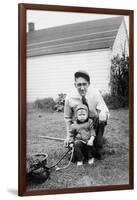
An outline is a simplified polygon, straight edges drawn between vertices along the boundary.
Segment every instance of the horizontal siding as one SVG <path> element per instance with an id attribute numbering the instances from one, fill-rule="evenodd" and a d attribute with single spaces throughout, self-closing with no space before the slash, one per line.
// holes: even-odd
<path id="1" fill-rule="evenodd" d="M 91 78 L 91 83 L 97 88 L 102 91 L 110 91 L 108 86 L 110 78 L 110 51 L 108 48 L 107 50 L 89 51 L 82 52 L 78 53 L 71 53 L 52 55 L 45 56 L 33 57 L 27 59 L 27 101 L 33 101 L 39 98 L 51 97 L 55 98 L 60 93 L 66 93 L 71 90 L 72 87 L 74 87 L 74 74 L 77 70 L 84 69 L 90 74 Z"/>
<path id="2" fill-rule="evenodd" d="M 113 45 L 112 53 L 112 57 L 117 55 L 118 53 L 121 57 L 122 53 L 123 49 L 124 51 L 124 44 L 125 46 L 125 51 L 126 55 L 129 55 L 129 47 L 128 34 L 126 29 L 126 25 L 123 23 L 125 23 L 124 20 L 121 24 L 120 28 L 119 28 L 115 41 Z"/>

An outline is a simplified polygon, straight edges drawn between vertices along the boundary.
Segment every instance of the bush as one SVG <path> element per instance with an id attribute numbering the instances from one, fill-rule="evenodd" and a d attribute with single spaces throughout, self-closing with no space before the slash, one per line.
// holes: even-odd
<path id="1" fill-rule="evenodd" d="M 39 109 L 47 111 L 54 111 L 55 102 L 54 102 L 53 98 L 52 98 L 48 97 L 50 98 L 38 99 L 34 102 L 36 108 Z"/>
<path id="2" fill-rule="evenodd" d="M 108 94 L 103 96 L 104 100 L 106 103 L 109 109 L 116 109 L 121 108 L 128 107 L 128 98 L 123 96 L 112 96 Z"/>
<path id="3" fill-rule="evenodd" d="M 115 55 L 111 61 L 111 74 L 110 81 L 111 91 L 111 95 L 108 95 L 108 94 L 104 96 L 104 99 L 109 108 L 114 109 L 126 107 L 128 107 L 128 74 L 129 62 L 129 58 L 125 53 L 125 45 L 124 43 L 124 47 L 122 50 L 122 55 L 121 57 L 118 53 L 116 57 Z"/>
<path id="4" fill-rule="evenodd" d="M 66 94 L 62 93 L 61 93 L 59 94 L 58 95 L 58 96 L 55 102 L 56 102 L 55 106 L 54 107 L 57 112 L 63 112 L 64 111 L 64 107 Z"/>
<path id="5" fill-rule="evenodd" d="M 128 95 L 128 70 L 129 62 L 129 58 L 125 56 L 125 55 L 124 51 L 121 58 L 119 55 L 118 55 L 114 57 L 111 61 L 111 77 L 110 81 L 111 89 L 111 94 L 112 96 L 116 96 L 127 97 Z"/>
<path id="6" fill-rule="evenodd" d="M 30 114 L 35 112 L 36 110 L 36 108 L 34 102 L 27 102 L 27 113 Z"/>

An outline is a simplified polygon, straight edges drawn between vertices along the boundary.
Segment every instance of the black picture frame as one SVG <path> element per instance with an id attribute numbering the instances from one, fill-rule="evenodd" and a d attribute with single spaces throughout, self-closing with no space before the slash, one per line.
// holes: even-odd
<path id="1" fill-rule="evenodd" d="M 18 62 L 19 70 L 19 78 L 18 80 L 19 86 L 19 136 L 18 142 L 19 144 L 18 153 L 19 157 L 18 158 L 19 162 L 18 169 L 19 170 L 18 177 L 18 192 L 19 196 L 39 195 L 58 194 L 70 193 L 93 192 L 103 191 L 122 190 L 134 189 L 134 152 L 134 128 L 133 130 L 134 124 L 134 102 L 133 98 L 134 94 L 134 78 L 133 80 L 134 72 L 134 10 L 111 9 L 101 8 L 81 7 L 77 7 L 53 5 L 33 4 L 26 4 L 22 3 L 18 5 L 19 12 L 18 26 L 19 36 L 18 40 L 19 48 L 18 46 L 19 51 L 18 56 L 19 64 Z M 26 16 L 27 10 L 55 11 L 65 12 L 86 13 L 108 14 L 117 15 L 125 15 L 129 17 L 129 85 L 129 127 L 129 184 L 113 185 L 107 185 L 87 187 L 71 188 L 46 190 L 46 188 L 41 190 L 37 190 L 27 191 L 26 188 L 26 111 L 27 113 L 26 95 L 27 91 L 26 86 L 26 45 L 27 40 L 26 35 Z"/>

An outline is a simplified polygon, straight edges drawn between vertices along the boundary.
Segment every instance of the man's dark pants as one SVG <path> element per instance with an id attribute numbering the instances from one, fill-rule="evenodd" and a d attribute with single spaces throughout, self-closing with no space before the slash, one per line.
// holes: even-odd
<path id="1" fill-rule="evenodd" d="M 98 159 L 101 159 L 101 152 L 103 145 L 103 136 L 105 128 L 105 127 L 107 124 L 107 122 L 105 121 L 99 121 L 99 118 L 96 118 L 92 121 L 94 121 L 94 127 L 96 135 L 94 142 L 95 150 L 96 148 L 96 153 L 95 157 Z"/>

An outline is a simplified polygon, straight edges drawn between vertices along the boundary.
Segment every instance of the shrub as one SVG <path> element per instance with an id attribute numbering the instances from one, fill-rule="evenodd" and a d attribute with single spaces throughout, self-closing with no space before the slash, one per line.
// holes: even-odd
<path id="1" fill-rule="evenodd" d="M 55 102 L 54 102 L 53 98 L 49 97 L 50 98 L 38 99 L 34 102 L 36 103 L 34 103 L 36 108 L 39 109 L 47 111 L 54 111 Z"/>
<path id="2" fill-rule="evenodd" d="M 104 99 L 109 108 L 115 109 L 125 107 L 129 106 L 128 105 L 128 73 L 129 61 L 129 57 L 125 55 L 125 45 L 124 43 L 124 47 L 122 50 L 122 54 L 121 58 L 119 54 L 118 53 L 116 57 L 115 55 L 111 61 L 111 72 L 110 81 L 111 91 L 111 95 L 108 95 L 108 94 L 104 96 Z"/>
<path id="3" fill-rule="evenodd" d="M 114 57 L 111 61 L 111 76 L 110 80 L 111 90 L 111 95 L 114 96 L 128 97 L 128 70 L 129 62 L 129 58 L 125 56 L 125 55 L 124 51 L 121 58 L 119 55 L 118 55 Z"/>
<path id="4" fill-rule="evenodd" d="M 56 103 L 54 107 L 57 112 L 63 112 L 64 111 L 64 107 L 66 94 L 63 93 L 59 93 L 61 94 L 58 94 L 58 96 L 56 100 L 55 99 L 55 103 Z"/>
<path id="5" fill-rule="evenodd" d="M 109 94 L 107 94 L 103 96 L 104 100 L 106 103 L 109 109 L 116 109 L 121 108 L 128 107 L 128 98 L 123 96 L 112 96 Z"/>
<path id="6" fill-rule="evenodd" d="M 30 114 L 35 112 L 36 110 L 36 108 L 34 102 L 27 102 L 27 113 Z"/>

